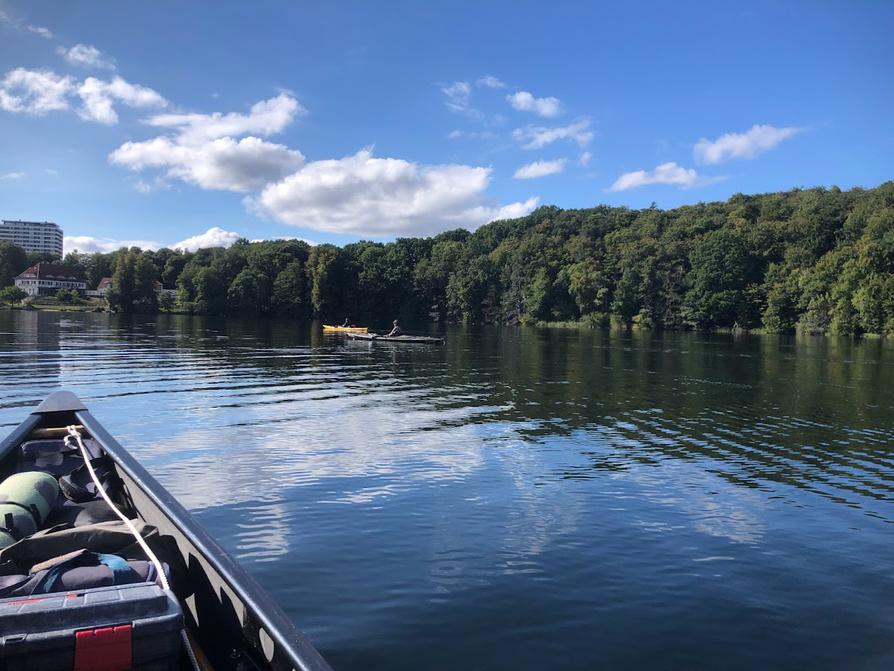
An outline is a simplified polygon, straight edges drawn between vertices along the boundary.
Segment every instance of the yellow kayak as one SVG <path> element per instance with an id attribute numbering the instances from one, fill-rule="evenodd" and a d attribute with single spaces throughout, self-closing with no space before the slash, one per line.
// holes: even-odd
<path id="1" fill-rule="evenodd" d="M 348 327 L 333 325 L 329 325 L 323 324 L 323 331 L 334 332 L 341 332 L 364 333 L 368 332 L 368 327 Z"/>

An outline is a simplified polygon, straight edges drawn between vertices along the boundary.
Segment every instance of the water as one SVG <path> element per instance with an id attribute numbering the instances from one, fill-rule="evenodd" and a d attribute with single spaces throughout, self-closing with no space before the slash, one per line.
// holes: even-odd
<path id="1" fill-rule="evenodd" d="M 337 669 L 792 669 L 881 669 L 894 667 L 894 344 L 878 341 L 684 334 L 631 334 L 523 329 L 450 329 L 446 347 L 351 344 L 298 323 L 229 321 L 165 316 L 149 319 L 0 311 L 0 430 L 8 432 L 49 392 L 62 386 L 83 396 L 95 414 L 265 586 Z"/>

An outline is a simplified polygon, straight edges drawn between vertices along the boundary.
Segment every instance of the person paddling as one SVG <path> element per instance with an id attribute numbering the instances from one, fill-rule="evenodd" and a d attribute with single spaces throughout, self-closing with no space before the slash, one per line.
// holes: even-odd
<path id="1" fill-rule="evenodd" d="M 395 319 L 393 322 L 393 327 L 391 331 L 385 337 L 393 337 L 403 335 L 403 331 L 400 326 L 399 320 Z"/>
<path id="2" fill-rule="evenodd" d="M 350 327 L 350 322 L 348 317 L 345 317 L 344 322 L 342 325 L 343 329 L 344 328 Z"/>

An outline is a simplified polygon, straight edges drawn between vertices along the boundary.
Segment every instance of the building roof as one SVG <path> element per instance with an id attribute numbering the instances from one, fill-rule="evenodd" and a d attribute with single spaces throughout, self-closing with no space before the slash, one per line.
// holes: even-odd
<path id="1" fill-rule="evenodd" d="M 96 290 L 101 290 L 110 288 L 112 284 L 112 277 L 103 277 L 97 285 Z"/>
<path id="2" fill-rule="evenodd" d="M 80 277 L 69 268 L 63 265 L 45 262 L 39 262 L 19 274 L 15 279 L 37 279 L 67 281 L 83 281 Z"/>
<path id="3" fill-rule="evenodd" d="M 43 226 L 52 226 L 60 229 L 59 225 L 53 222 L 44 221 L 44 222 L 31 221 L 19 220 L 2 220 L 2 223 L 7 225 L 14 224 L 23 224 Z"/>

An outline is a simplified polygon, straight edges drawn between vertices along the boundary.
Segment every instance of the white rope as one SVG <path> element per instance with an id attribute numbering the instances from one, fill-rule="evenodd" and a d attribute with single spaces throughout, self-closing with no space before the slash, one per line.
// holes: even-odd
<path id="1" fill-rule="evenodd" d="M 119 510 L 105 491 L 92 466 L 90 456 L 82 441 L 80 434 L 74 426 L 67 426 L 68 434 L 64 439 L 66 446 L 71 447 L 70 439 L 74 438 L 77 442 L 85 464 L 98 492 L 109 506 L 126 525 L 156 569 L 162 588 L 166 591 L 171 590 L 161 563 L 145 541 L 130 519 Z"/>

